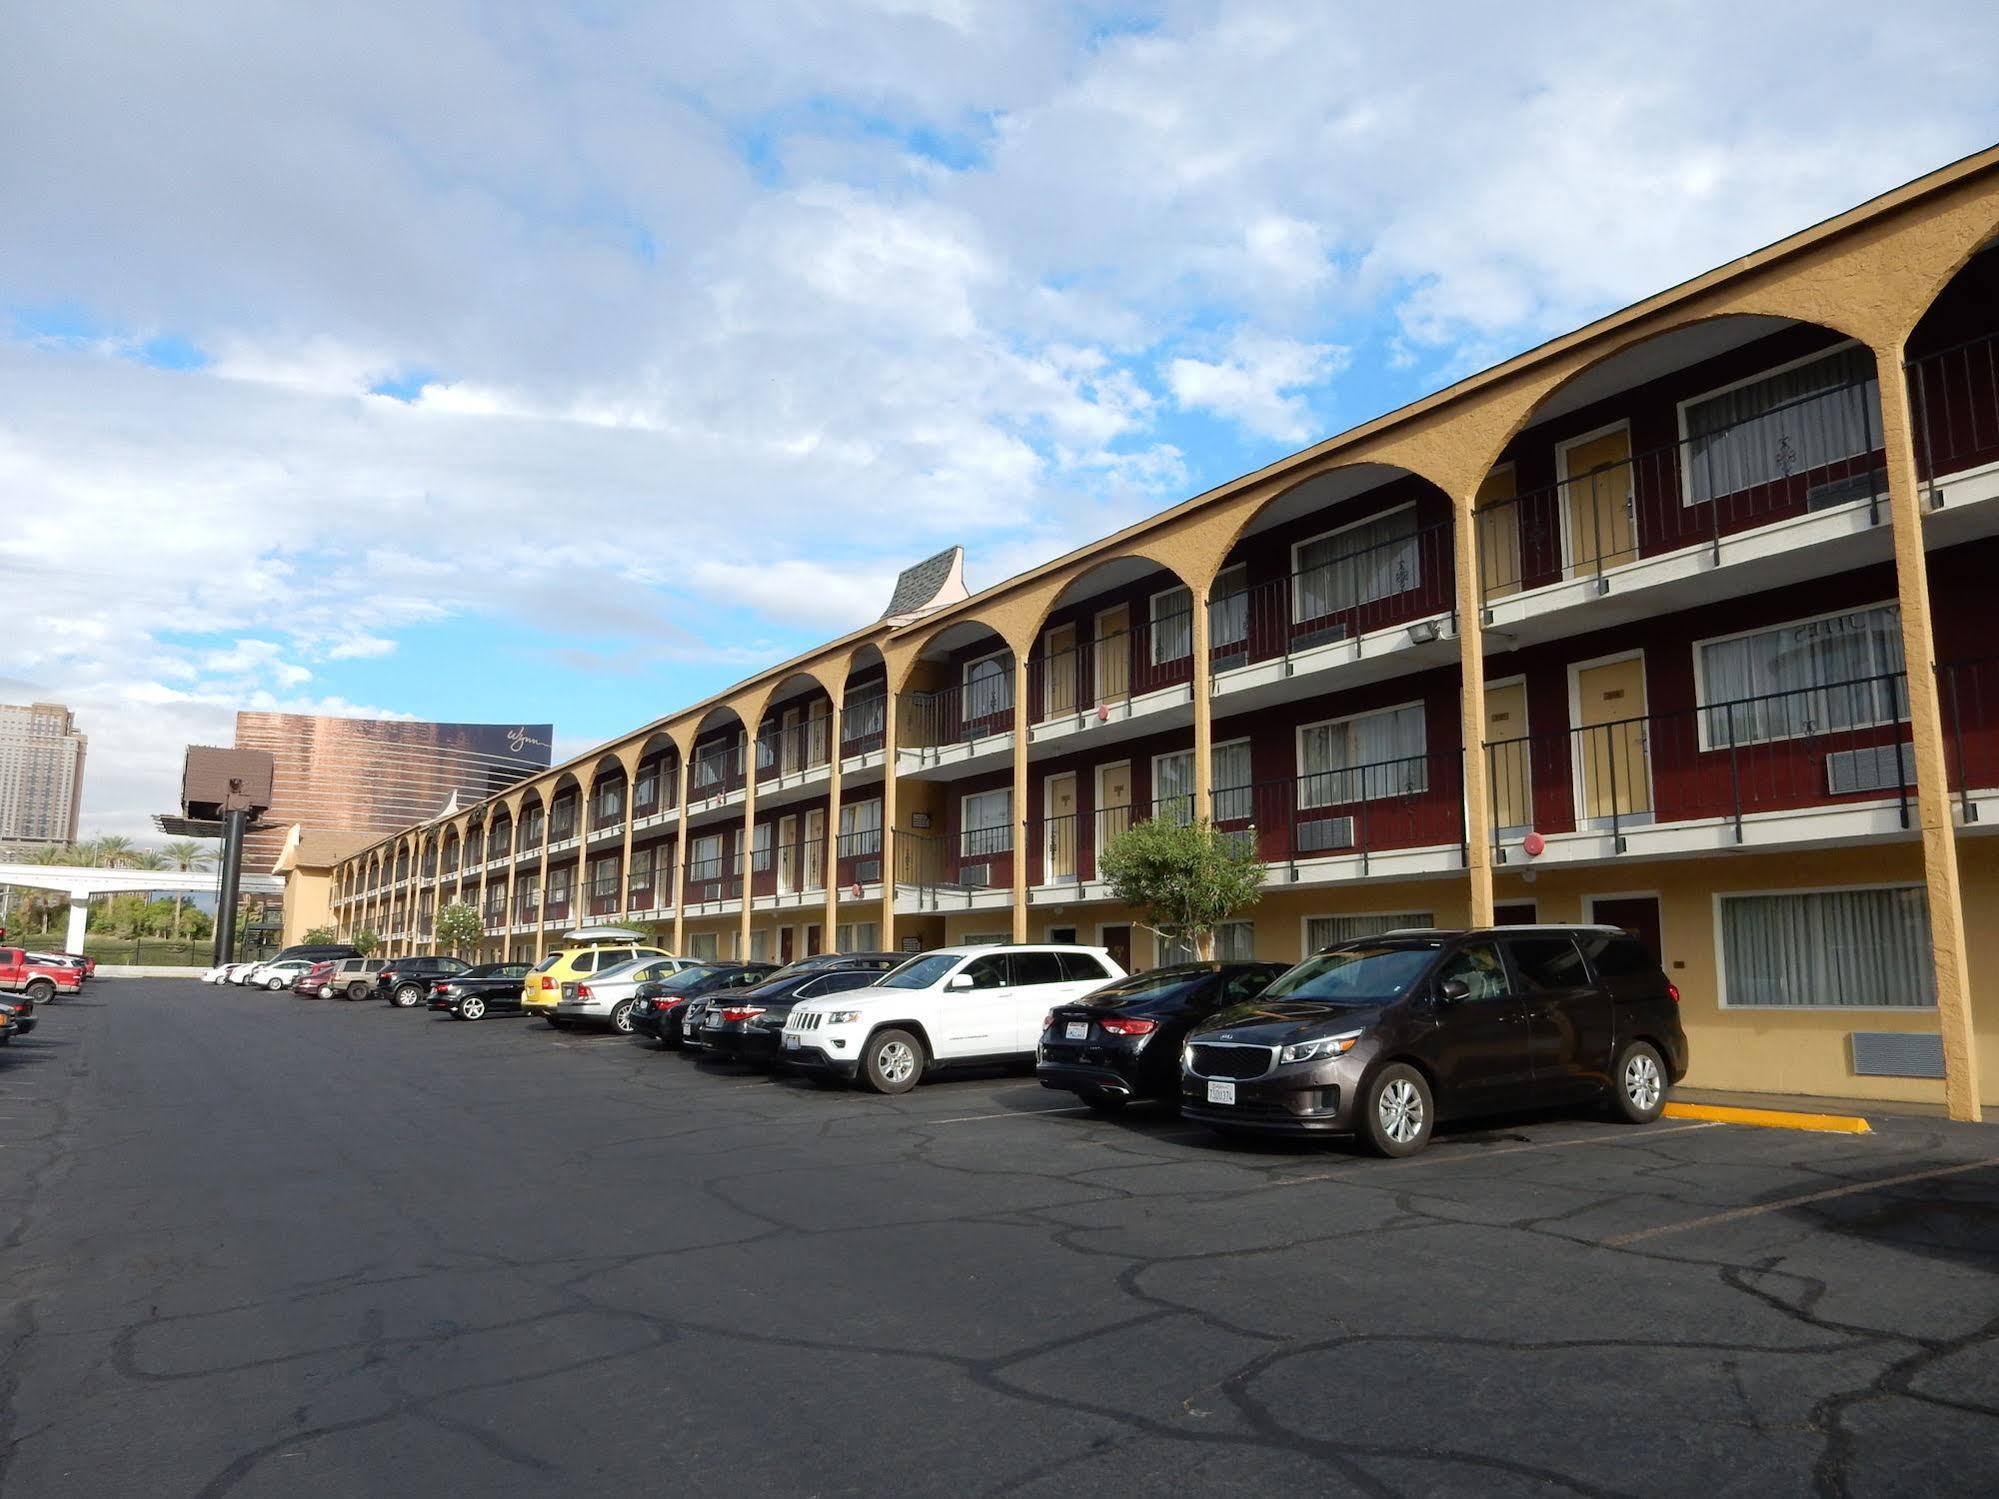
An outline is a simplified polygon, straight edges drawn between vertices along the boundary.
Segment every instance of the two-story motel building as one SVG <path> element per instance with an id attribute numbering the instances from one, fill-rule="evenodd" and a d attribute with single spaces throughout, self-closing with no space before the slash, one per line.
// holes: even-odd
<path id="1" fill-rule="evenodd" d="M 1331 939 L 1392 924 L 1601 919 L 1644 932 L 1682 992 L 1697 1085 L 1946 1102 L 1962 1118 L 1999 1096 L 1999 921 L 1999 772 L 1999 148 L 1975 156 L 979 594 L 922 586 L 879 621 L 452 815 L 380 840 L 335 871 L 335 919 L 403 951 L 424 946 L 439 905 L 461 898 L 485 914 L 489 953 L 532 954 L 581 921 L 655 922 L 685 954 L 797 956 L 824 947 L 925 946 L 985 938 L 1100 941 L 1141 966 L 1170 957 L 1097 880 L 1097 850 L 1136 818 L 1203 814 L 1256 845 L 1269 867 L 1264 898 L 1221 934 L 1222 954 L 1291 960 Z"/>

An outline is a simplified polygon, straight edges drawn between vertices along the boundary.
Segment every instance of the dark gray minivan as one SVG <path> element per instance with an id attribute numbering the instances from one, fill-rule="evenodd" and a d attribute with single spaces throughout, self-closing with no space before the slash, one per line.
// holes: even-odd
<path id="1" fill-rule="evenodd" d="M 1282 974 L 1254 1001 L 1220 1012 L 1191 1032 L 1182 1055 L 1182 1113 L 1227 1131 L 1354 1135 L 1377 1154 L 1405 1157 L 1423 1148 L 1438 1120 L 1569 1103 L 1606 1102 L 1628 1122 L 1649 1123 L 1663 1110 L 1666 1090 L 1687 1072 L 1687 1045 L 1679 1015 L 1679 993 L 1641 942 L 1621 929 L 1599 926 L 1512 926 L 1461 930 L 1404 930 L 1333 945 Z"/>

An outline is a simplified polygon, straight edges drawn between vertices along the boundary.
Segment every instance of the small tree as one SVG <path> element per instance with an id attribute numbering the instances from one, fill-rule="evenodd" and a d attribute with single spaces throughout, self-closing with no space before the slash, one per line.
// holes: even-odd
<path id="1" fill-rule="evenodd" d="M 333 927 L 322 925 L 307 930 L 300 938 L 301 945 L 329 945 L 338 942 L 337 932 Z"/>
<path id="2" fill-rule="evenodd" d="M 355 932 L 350 943 L 363 957 L 372 955 L 380 946 L 380 937 L 370 929 L 364 928 Z"/>
<path id="3" fill-rule="evenodd" d="M 470 904 L 460 901 L 447 904 L 437 912 L 434 929 L 437 941 L 455 954 L 466 948 L 475 948 L 485 937 L 484 923 L 478 913 Z"/>
<path id="4" fill-rule="evenodd" d="M 1167 939 L 1190 943 L 1203 961 L 1213 960 L 1214 927 L 1258 899 L 1265 872 L 1252 838 L 1219 832 L 1206 820 L 1183 823 L 1152 818 L 1135 824 L 1109 841 L 1099 858 L 1100 871 L 1116 897 L 1142 914 L 1142 925 Z"/>

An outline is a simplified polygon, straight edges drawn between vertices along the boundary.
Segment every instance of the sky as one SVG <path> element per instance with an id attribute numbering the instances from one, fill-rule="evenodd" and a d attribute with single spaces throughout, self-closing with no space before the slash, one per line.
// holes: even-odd
<path id="1" fill-rule="evenodd" d="M 0 42 L 0 701 L 64 701 L 90 736 L 83 830 L 142 836 L 175 799 L 183 745 L 230 742 L 237 708 L 556 724 L 558 755 L 577 752 L 880 615 L 899 568 L 956 542 L 978 589 L 1999 140 L 1999 11 L 1987 3 L 1543 5 L 744 0 L 744 4 L 268 3 L 4 0 Z"/>

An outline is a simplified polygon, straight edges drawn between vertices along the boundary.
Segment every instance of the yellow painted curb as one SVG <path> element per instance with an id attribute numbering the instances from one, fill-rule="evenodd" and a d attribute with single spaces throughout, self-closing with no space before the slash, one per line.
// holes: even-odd
<path id="1" fill-rule="evenodd" d="M 1663 1109 L 1664 1116 L 1683 1119 L 1818 1132 L 1857 1134 L 1871 1133 L 1871 1127 L 1865 1117 L 1809 1113 L 1767 1109 L 1670 1102 Z"/>

